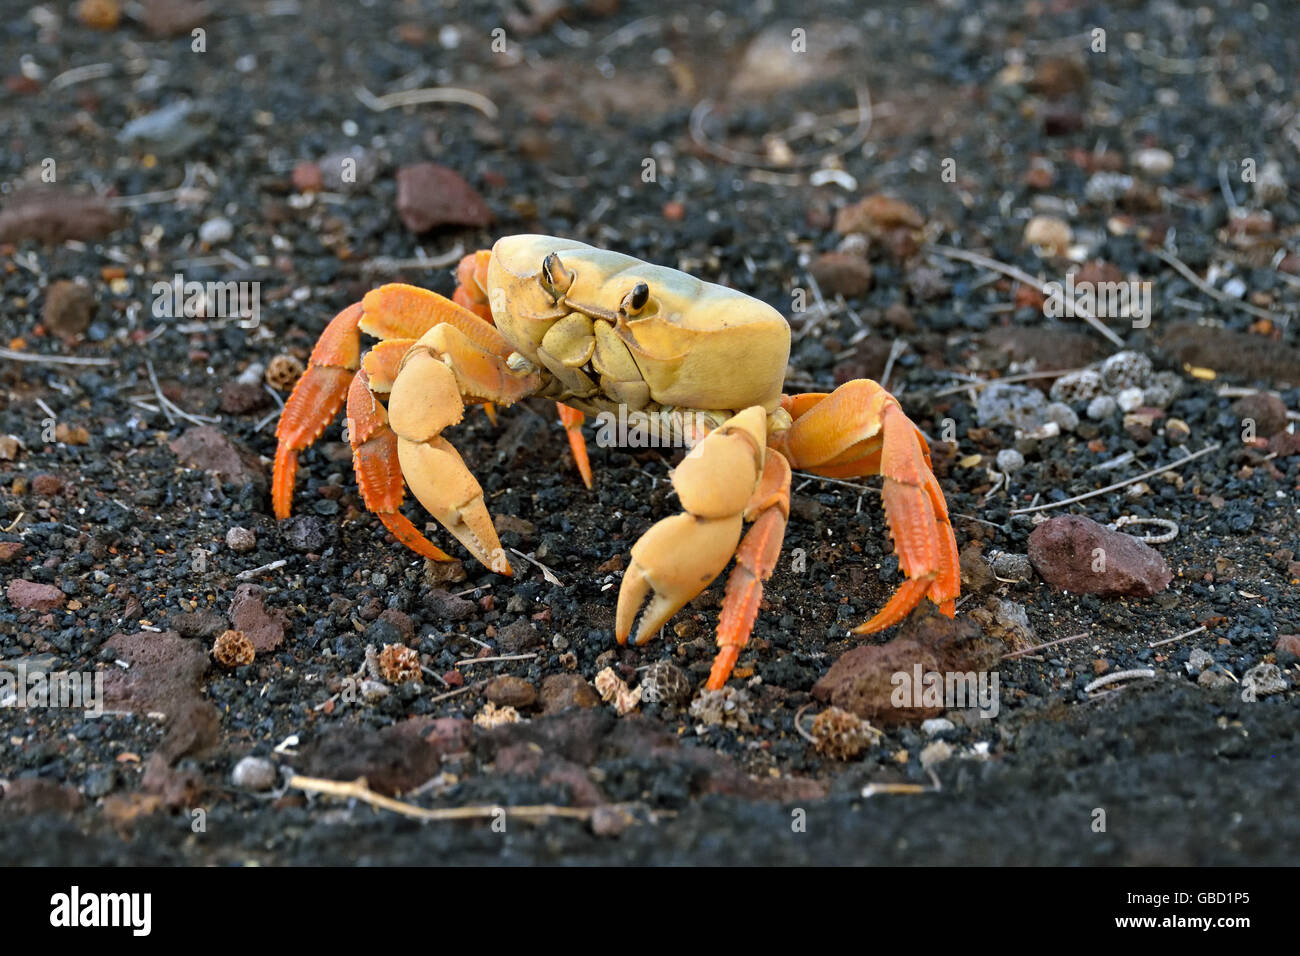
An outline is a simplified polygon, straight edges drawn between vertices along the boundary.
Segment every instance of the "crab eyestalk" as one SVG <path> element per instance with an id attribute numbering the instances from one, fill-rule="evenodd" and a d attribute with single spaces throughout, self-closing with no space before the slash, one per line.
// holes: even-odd
<path id="1" fill-rule="evenodd" d="M 540 278 L 540 283 L 545 291 L 558 302 L 572 286 L 575 277 L 564 265 L 556 252 L 550 252 L 543 261 Z"/>
<path id="2" fill-rule="evenodd" d="M 622 301 L 619 311 L 630 317 L 634 317 L 644 310 L 649 300 L 649 286 L 644 282 L 638 282 Z"/>

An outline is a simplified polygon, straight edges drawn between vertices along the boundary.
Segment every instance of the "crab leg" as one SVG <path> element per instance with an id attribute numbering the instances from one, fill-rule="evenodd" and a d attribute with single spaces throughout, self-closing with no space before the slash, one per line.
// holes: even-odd
<path id="1" fill-rule="evenodd" d="M 642 535 L 630 551 L 632 560 L 622 582 L 617 608 L 615 632 L 618 643 L 626 643 L 637 613 L 646 598 L 650 598 L 637 627 L 635 644 L 647 642 L 673 614 L 700 593 L 724 568 L 737 549 L 745 512 L 755 497 L 760 477 L 764 474 L 766 411 L 760 406 L 754 406 L 732 417 L 698 443 L 674 471 L 672 479 L 684 512 L 659 521 Z"/>
<path id="2" fill-rule="evenodd" d="M 472 312 L 484 321 L 492 323 L 493 319 L 490 304 L 485 290 L 488 266 L 491 258 L 491 250 L 479 250 L 465 256 L 459 261 L 456 272 L 457 285 L 453 295 L 453 301 Z"/>
<path id="3" fill-rule="evenodd" d="M 344 404 L 353 376 L 360 364 L 360 331 L 385 340 L 405 340 L 407 345 L 441 322 L 456 326 L 481 345 L 504 356 L 511 350 L 503 336 L 493 327 L 454 302 L 431 291 L 404 284 L 390 284 L 371 291 L 361 301 L 346 308 L 330 322 L 313 349 L 308 368 L 291 393 L 277 428 L 278 443 L 273 475 L 272 500 L 275 516 L 282 520 L 289 517 L 298 463 L 297 454 L 316 441 Z M 386 390 L 374 368 L 368 367 L 377 390 Z M 368 364 L 374 352 L 398 347 L 385 342 L 366 355 Z"/>
<path id="4" fill-rule="evenodd" d="M 403 478 L 398 459 L 396 436 L 388 425 L 388 418 L 384 407 L 371 391 L 368 373 L 364 369 L 356 374 L 350 387 L 347 403 L 348 435 L 354 454 L 354 466 L 360 491 L 368 509 L 379 515 L 380 519 L 399 541 L 420 555 L 438 561 L 451 561 L 451 557 L 431 543 L 400 511 L 404 495 Z"/>
<path id="5" fill-rule="evenodd" d="M 336 315 L 323 332 L 312 352 L 307 369 L 293 389 L 282 413 L 276 432 L 278 441 L 273 474 L 272 500 L 275 517 L 282 520 L 289 516 L 298 464 L 298 452 L 307 448 L 317 440 L 342 407 L 360 359 L 360 339 L 358 328 L 363 312 L 362 303 L 355 303 Z"/>
<path id="6" fill-rule="evenodd" d="M 581 428 L 585 420 L 585 413 L 557 402 L 556 407 L 561 421 L 565 428 L 572 454 L 585 486 L 590 490 L 593 486 L 593 478 L 586 444 Z"/>
<path id="7" fill-rule="evenodd" d="M 815 394 L 785 397 L 783 405 L 795 421 L 788 431 L 773 438 L 772 445 L 786 455 L 793 467 L 829 477 L 855 477 L 879 472 L 884 478 L 882 497 L 900 565 L 908 578 L 879 613 L 853 631 L 859 634 L 873 633 L 899 622 L 927 596 L 950 618 L 960 586 L 956 543 L 943 494 L 932 472 L 928 448 L 924 438 L 893 397 L 876 382 L 857 380 L 843 384 L 829 395 Z"/>
<path id="8" fill-rule="evenodd" d="M 724 601 L 717 628 L 717 641 L 719 648 L 706 687 L 710 690 L 719 690 L 724 686 L 738 659 L 740 651 L 748 642 L 762 598 L 763 584 L 771 575 L 778 561 L 789 513 L 791 473 L 790 465 L 781 454 L 773 450 L 767 455 L 763 475 L 745 511 L 745 518 L 754 522 L 744 537 L 736 554 L 736 562 L 727 583 Z"/>
<path id="9" fill-rule="evenodd" d="M 535 391 L 539 383 L 536 373 L 521 374 L 509 369 L 503 357 L 483 347 L 457 326 L 439 324 L 422 336 L 403 359 L 401 373 L 393 383 L 388 406 L 389 425 L 397 436 L 397 456 L 406 482 L 422 505 L 482 563 L 493 570 L 508 575 L 512 573 L 485 505 L 482 489 L 454 447 L 440 434 L 444 429 L 461 422 L 467 397 L 510 405 Z"/>

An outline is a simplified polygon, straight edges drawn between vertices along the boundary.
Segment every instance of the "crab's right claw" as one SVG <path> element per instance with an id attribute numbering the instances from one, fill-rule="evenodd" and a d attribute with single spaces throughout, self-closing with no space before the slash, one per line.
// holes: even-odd
<path id="1" fill-rule="evenodd" d="M 615 633 L 620 644 L 627 641 L 638 611 L 648 595 L 650 599 L 637 628 L 635 643 L 642 644 L 651 638 L 673 614 L 704 590 L 727 565 L 739 543 L 746 506 L 754 492 L 764 467 L 766 417 L 763 409 L 757 405 L 733 417 L 699 443 L 673 472 L 672 481 L 685 512 L 662 520 L 649 529 L 631 549 L 632 560 L 622 582 L 617 609 Z"/>
<path id="2" fill-rule="evenodd" d="M 648 595 L 650 600 L 641 617 L 634 642 L 639 645 L 653 637 L 669 618 L 705 589 L 722 571 L 735 552 L 742 527 L 742 516 L 738 513 L 728 518 L 702 519 L 690 514 L 680 514 L 661 520 L 644 534 L 633 547 L 631 564 L 625 574 L 619 596 L 616 619 L 616 636 L 620 644 L 626 643 L 638 610 Z"/>

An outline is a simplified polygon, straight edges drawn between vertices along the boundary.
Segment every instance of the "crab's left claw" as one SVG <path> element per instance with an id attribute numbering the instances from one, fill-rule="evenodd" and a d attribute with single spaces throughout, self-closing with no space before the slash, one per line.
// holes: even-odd
<path id="1" fill-rule="evenodd" d="M 616 618 L 616 637 L 621 644 L 627 641 L 638 610 L 648 595 L 651 599 L 640 619 L 635 639 L 636 644 L 646 643 L 672 615 L 705 589 L 736 553 L 746 509 L 762 475 L 765 452 L 766 412 L 757 405 L 733 417 L 698 443 L 675 470 L 671 478 L 685 512 L 659 521 L 644 534 L 631 550 L 631 562 L 621 585 Z"/>

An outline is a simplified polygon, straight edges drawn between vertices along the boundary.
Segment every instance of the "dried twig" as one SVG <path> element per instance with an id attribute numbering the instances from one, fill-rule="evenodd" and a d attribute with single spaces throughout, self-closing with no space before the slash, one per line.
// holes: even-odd
<path id="1" fill-rule="evenodd" d="M 1159 247 L 1150 250 L 1153 254 L 1171 266 L 1199 290 L 1219 302 L 1239 309 L 1257 317 L 1277 321 L 1284 327 L 1289 323 L 1289 316 L 1263 309 L 1233 297 L 1217 289 L 1201 278 L 1189 267 L 1175 256 Z"/>
<path id="2" fill-rule="evenodd" d="M 1175 520 L 1153 517 L 1137 517 L 1125 515 L 1106 526 L 1116 530 L 1122 530 L 1125 526 L 1136 525 L 1155 525 L 1165 528 L 1164 533 L 1154 534 L 1130 535 L 1147 544 L 1163 544 L 1174 540 L 1178 536 L 1180 528 Z"/>
<path id="3" fill-rule="evenodd" d="M 247 580 L 262 573 L 278 569 L 287 565 L 287 560 L 279 559 L 258 567 L 242 571 L 235 575 L 235 580 Z"/>
<path id="4" fill-rule="evenodd" d="M 718 159 L 738 165 L 753 167 L 783 166 L 787 168 L 806 168 L 820 165 L 825 160 L 843 155 L 864 142 L 870 131 L 873 119 L 873 113 L 869 90 L 865 85 L 858 88 L 856 92 L 858 103 L 858 124 L 854 131 L 840 143 L 825 149 L 793 155 L 787 163 L 778 162 L 767 156 L 734 149 L 709 139 L 704 124 L 714 105 L 709 99 L 701 100 L 692 110 L 689 121 L 690 135 L 695 143 Z"/>
<path id="5" fill-rule="evenodd" d="M 565 587 L 554 573 L 547 567 L 529 555 L 522 552 L 512 547 L 511 551 L 515 554 L 536 567 L 541 571 L 545 580 L 549 583 L 559 587 Z"/>
<path id="6" fill-rule="evenodd" d="M 965 261 L 1003 274 L 1035 289 L 1045 296 L 1052 294 L 1044 283 L 1018 268 L 983 255 L 952 247 L 940 245 L 932 245 L 927 248 L 931 251 L 948 258 Z M 1123 349 L 1125 343 L 1116 334 L 1088 310 L 1075 303 L 1074 312 L 1116 346 Z"/>
<path id="7" fill-rule="evenodd" d="M 1173 637 L 1150 643 L 1147 647 L 1152 648 L 1164 645 L 1178 641 L 1187 637 L 1201 632 L 1207 630 L 1207 624 L 1202 626 L 1186 631 Z"/>
<path id="8" fill-rule="evenodd" d="M 434 703 L 466 694 L 477 689 L 481 684 L 477 682 L 455 690 L 429 698 L 429 703 Z"/>
<path id="9" fill-rule="evenodd" d="M 364 86 L 356 86 L 353 95 L 372 111 L 381 112 L 396 107 L 434 103 L 455 103 L 472 107 L 491 119 L 497 119 L 500 110 L 492 100 L 482 94 L 469 90 L 451 87 L 438 87 L 399 91 L 377 97 Z"/>
<path id="10" fill-rule="evenodd" d="M 400 259 L 387 256 L 380 256 L 362 262 L 360 268 L 363 273 L 383 272 L 387 273 L 410 269 L 438 269 L 457 264 L 464 255 L 464 243 L 457 242 L 455 246 L 447 252 L 431 258 L 424 256 Z"/>
<path id="11" fill-rule="evenodd" d="M 1084 687 L 1084 692 L 1089 693 L 1104 686 L 1120 681 L 1139 678 L 1152 679 L 1156 678 L 1156 673 L 1153 669 L 1135 668 L 1116 672 L 1099 678 L 1091 682 Z"/>
<path id="12" fill-rule="evenodd" d="M 220 417 L 212 417 L 192 414 L 187 412 L 171 401 L 164 395 L 161 389 L 151 360 L 146 359 L 146 364 L 150 381 L 163 412 L 170 422 L 174 422 L 173 414 L 195 425 L 214 424 L 221 422 Z"/>
<path id="13" fill-rule="evenodd" d="M 882 375 L 879 384 L 882 389 L 887 389 L 893 368 L 896 361 L 909 346 L 905 340 L 901 339 L 894 339 L 892 343 Z"/>
<path id="14" fill-rule="evenodd" d="M 932 767 L 927 770 L 933 785 L 928 787 L 920 784 L 902 783 L 868 783 L 861 792 L 861 797 L 868 798 L 876 795 L 893 794 L 922 794 L 942 791 L 942 787 L 939 779 Z"/>
<path id="15" fill-rule="evenodd" d="M 0 357 L 20 362 L 88 366 L 114 366 L 119 363 L 111 359 L 29 353 L 6 348 L 0 348 Z"/>
<path id="16" fill-rule="evenodd" d="M 106 201 L 109 206 L 115 208 L 129 208 L 158 203 L 187 202 L 201 202 L 207 198 L 209 194 L 207 190 L 195 187 L 180 186 L 176 188 L 133 195 L 108 197 Z"/>
<path id="17" fill-rule="evenodd" d="M 351 781 L 337 781 L 294 774 L 287 786 L 313 793 L 320 793 L 359 800 L 370 805 L 416 819 L 438 822 L 464 820 L 493 819 L 503 814 L 508 818 L 535 820 L 551 818 L 590 819 L 596 808 L 539 805 L 510 807 L 488 805 L 433 809 L 427 809 L 384 796 L 370 789 L 364 777 Z"/>
<path id="18" fill-rule="evenodd" d="M 1083 632 L 1078 634 L 1055 640 L 1032 647 L 1002 655 L 999 659 L 1004 660 L 1036 652 L 1050 647 L 1084 638 L 1088 636 L 1088 632 Z"/>
<path id="19" fill-rule="evenodd" d="M 128 59 L 121 66 L 113 62 L 87 64 L 64 71 L 53 78 L 48 85 L 49 91 L 56 91 L 83 82 L 113 76 L 119 69 L 128 76 L 143 73 L 159 64 L 167 65 L 163 60 L 136 60 Z"/>
<path id="20" fill-rule="evenodd" d="M 529 654 L 491 656 L 479 658 L 473 658 L 457 661 L 454 665 L 458 667 L 474 664 L 493 662 L 511 661 L 531 659 L 538 657 L 538 653 L 528 653 Z"/>
<path id="21" fill-rule="evenodd" d="M 932 397 L 940 397 L 965 391 L 988 387 L 993 385 L 1008 384 L 1044 378 L 1055 378 L 1083 370 L 1081 367 L 1076 369 L 1048 370 L 1032 372 L 1013 375 L 995 379 L 977 379 L 970 377 L 968 381 L 960 385 L 948 387 L 931 393 Z"/>
<path id="22" fill-rule="evenodd" d="M 1011 510 L 1010 515 L 1025 514 L 1049 510 L 1095 497 L 1122 488 L 1158 474 L 1178 468 L 1221 447 L 1221 443 L 1215 443 L 1189 455 L 1179 461 L 1168 464 L 1133 477 L 1081 495 L 1059 501 L 1036 506 Z"/>

